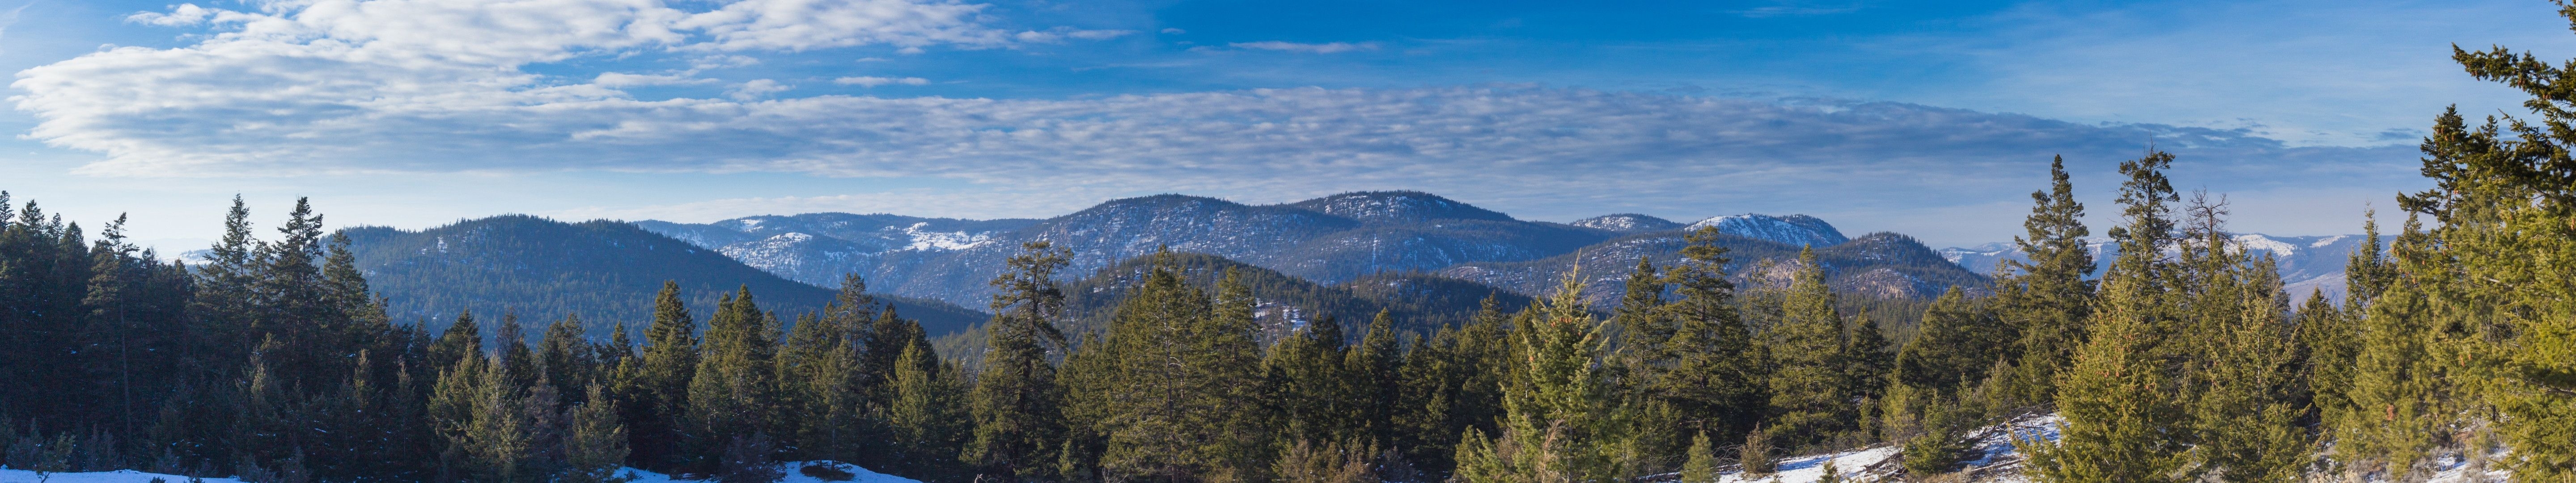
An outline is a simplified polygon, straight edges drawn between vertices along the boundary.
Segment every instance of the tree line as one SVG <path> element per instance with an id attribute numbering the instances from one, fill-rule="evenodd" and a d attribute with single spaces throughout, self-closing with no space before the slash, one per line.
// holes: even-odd
<path id="1" fill-rule="evenodd" d="M 238 199 L 207 262 L 184 266 L 127 243 L 120 219 L 89 241 L 80 226 L 0 198 L 0 348 L 0 455 L 10 467 L 52 471 L 128 468 L 259 481 L 613 481 L 624 466 L 743 482 L 777 480 L 780 461 L 835 459 L 925 481 L 1096 482 L 1713 482 L 1721 472 L 1772 473 L 1782 455 L 1882 444 L 1901 447 L 1904 478 L 1931 478 L 1959 470 L 1981 429 L 2018 416 L 2055 413 L 2057 438 L 2013 434 L 2039 482 L 2290 481 L 2331 474 L 2421 482 L 2446 459 L 2542 482 L 2576 476 L 2576 272 L 2576 101 L 2567 69 L 2501 48 L 2454 53 L 2472 75 L 2530 92 L 2538 120 L 2441 115 L 2421 147 L 2433 189 L 2398 197 L 2407 219 L 2384 251 L 2375 220 L 2351 260 L 2341 301 L 2316 293 L 2294 308 L 2271 261 L 2230 244 L 2225 200 L 2173 189 L 2171 154 L 2154 151 L 2119 165 L 2117 259 L 2095 260 L 2085 246 L 2091 231 L 2061 158 L 2015 240 L 2029 260 L 2009 262 L 1988 287 L 1955 288 L 1930 303 L 1901 345 L 1865 312 L 1845 313 L 1811 251 L 1789 264 L 1787 282 L 1739 281 L 1713 231 L 1694 232 L 1673 264 L 1642 260 L 1608 311 L 1588 306 L 1578 274 L 1521 310 L 1485 309 L 1429 332 L 1406 331 L 1386 312 L 1362 324 L 1321 317 L 1269 338 L 1254 318 L 1263 301 L 1234 273 L 1199 285 L 1165 252 L 1116 304 L 1104 330 L 1066 332 L 1065 250 L 1033 241 L 999 275 L 982 351 L 941 357 L 913 323 L 869 299 L 855 277 L 823 311 L 784 315 L 761 309 L 750 290 L 736 290 L 701 320 L 667 284 L 647 321 L 590 341 L 567 316 L 530 343 L 511 313 L 488 339 L 472 313 L 438 334 L 390 320 L 340 239 L 300 200 L 272 242 L 255 239 Z"/>

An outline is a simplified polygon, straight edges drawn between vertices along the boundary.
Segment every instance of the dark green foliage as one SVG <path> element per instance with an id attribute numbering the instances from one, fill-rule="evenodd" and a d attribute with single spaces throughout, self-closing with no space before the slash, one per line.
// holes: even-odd
<path id="1" fill-rule="evenodd" d="M 1998 360 L 2008 358 L 2007 347 L 2016 341 L 2006 326 L 1983 307 L 1977 306 L 1955 287 L 1935 301 L 1924 314 L 1917 333 L 1897 354 L 1895 372 L 1898 382 L 1923 390 L 1945 389 L 1965 383 L 1985 380 L 1986 370 Z"/>
<path id="2" fill-rule="evenodd" d="M 2083 322 L 2089 315 L 2096 282 L 2085 278 L 2097 267 L 2084 239 L 2091 231 L 2083 224 L 2084 206 L 2075 197 L 2062 156 L 2051 160 L 2051 188 L 2031 193 L 2035 205 L 2024 223 L 2027 235 L 2015 237 L 2015 242 L 2028 257 L 2029 262 L 2010 262 L 1994 282 L 1996 298 L 1992 304 L 2008 330 L 2017 331 L 2018 342 L 2005 352 L 2018 360 L 2012 399 L 2041 403 L 2053 400 L 2055 375 L 2069 364 L 2077 347 L 2087 338 Z"/>
<path id="3" fill-rule="evenodd" d="M 1067 253 L 1043 241 L 1024 245 L 1024 254 L 1009 259 L 1010 270 L 993 279 L 992 285 L 999 290 L 992 304 L 994 319 L 985 326 L 990 347 L 986 350 L 977 383 L 968 400 L 976 423 L 975 434 L 960 458 L 986 474 L 1012 481 L 1045 478 L 1056 459 L 1055 451 L 1063 446 L 1062 402 L 1065 397 L 1047 353 L 1068 343 L 1054 323 L 1064 317 L 1064 293 L 1054 281 L 1054 272 L 1066 264 Z"/>

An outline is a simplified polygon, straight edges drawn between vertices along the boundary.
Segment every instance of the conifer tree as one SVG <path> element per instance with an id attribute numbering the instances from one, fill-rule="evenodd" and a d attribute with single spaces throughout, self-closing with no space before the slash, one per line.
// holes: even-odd
<path id="1" fill-rule="evenodd" d="M 480 357 L 484 354 L 482 347 L 482 337 L 479 332 L 479 325 L 469 309 L 460 313 L 457 319 L 448 326 L 428 349 L 429 363 L 441 369 L 452 367 L 467 358 Z"/>
<path id="2" fill-rule="evenodd" d="M 1457 479 L 1467 482 L 1535 482 L 1602 481 L 1636 476 L 1634 439 L 1629 412 L 1602 370 L 1611 361 L 1606 326 L 1592 315 L 1581 300 L 1582 283 L 1577 274 L 1569 273 L 1554 296 L 1544 301 L 1531 322 L 1512 331 L 1517 354 L 1509 366 L 1501 434 L 1489 437 L 1471 428 L 1458 448 Z"/>
<path id="3" fill-rule="evenodd" d="M 1358 442 L 1365 437 L 1360 431 L 1357 388 L 1361 387 L 1344 363 L 1347 351 L 1342 325 L 1327 313 L 1274 345 L 1263 363 L 1269 393 L 1275 404 L 1273 415 L 1285 441 L 1309 441 L 1317 443 Z"/>
<path id="4" fill-rule="evenodd" d="M 2182 335 L 2171 345 L 2183 349 L 2176 358 L 2187 361 L 2181 386 L 2195 389 L 2180 394 L 2189 404 L 2195 424 L 2190 439 L 2198 459 L 2196 472 L 2213 473 L 2224 482 L 2294 481 L 2303 476 L 2309 431 L 2296 420 L 2306 413 L 2307 389 L 2296 368 L 2296 353 L 2287 322 L 2288 305 L 2277 270 L 2269 257 L 2257 259 L 2232 246 L 2232 237 L 2222 229 L 2225 201 L 2209 202 L 2204 192 L 2196 193 L 2188 209 L 2190 224 L 2178 246 L 2176 308 Z"/>
<path id="5" fill-rule="evenodd" d="M 2056 392 L 2052 386 L 2057 373 L 2069 364 L 2077 348 L 2086 338 L 2085 326 L 2096 284 L 2088 278 L 2098 265 L 2084 238 L 2091 233 L 2083 223 L 2084 205 L 2077 201 L 2062 156 L 2053 158 L 2050 168 L 2051 187 L 2031 194 L 2035 205 L 2024 223 L 2028 234 L 2014 238 L 2017 247 L 2028 256 L 2029 262 L 2009 261 L 1997 272 L 1994 305 L 2010 333 L 2005 336 L 2018 340 L 2004 351 L 2018 358 L 2017 373 L 2010 379 L 2018 384 L 2010 398 L 2029 403 L 2049 403 Z"/>
<path id="6" fill-rule="evenodd" d="M 667 281 L 654 300 L 654 320 L 646 327 L 644 344 L 640 356 L 630 359 L 632 370 L 622 370 L 621 388 L 616 391 L 624 402 L 620 411 L 630 432 L 632 458 L 649 468 L 676 470 L 689 462 L 680 445 L 682 438 L 680 419 L 688 405 L 688 388 L 700 363 L 696 322 L 681 298 L 676 281 Z"/>
<path id="7" fill-rule="evenodd" d="M 1846 370 L 1848 358 L 1843 318 L 1836 308 L 1836 297 L 1824 281 L 1823 271 L 1811 248 L 1801 252 L 1798 273 L 1782 300 L 1783 321 L 1769 333 L 1773 370 L 1768 381 L 1771 417 L 1767 425 L 1779 444 L 1795 447 L 1822 442 L 1851 428 L 1858 415 L 1852 403 L 1855 399 Z"/>
<path id="8" fill-rule="evenodd" d="M 1063 446 L 1060 408 L 1064 395 L 1055 380 L 1055 369 L 1046 356 L 1051 348 L 1063 347 L 1066 339 L 1053 323 L 1062 316 L 1064 295 L 1054 281 L 1054 272 L 1066 264 L 1070 253 L 1042 240 L 1023 244 L 1024 253 L 1008 259 L 1009 270 L 991 282 L 999 291 L 993 300 L 994 319 L 986 325 L 989 345 L 969 403 L 976 423 L 974 436 L 961 457 L 987 475 L 1009 481 L 1026 481 L 1044 478 L 1057 458 L 1051 451 Z"/>
<path id="9" fill-rule="evenodd" d="M 1719 478 L 1718 463 L 1711 440 L 1706 434 L 1695 434 L 1689 447 L 1686 451 L 1686 460 L 1678 475 L 1680 483 L 1715 483 Z"/>
<path id="10" fill-rule="evenodd" d="M 593 383 L 587 385 L 581 402 L 570 407 L 566 418 L 570 423 L 566 436 L 563 440 L 567 470 L 560 479 L 566 483 L 616 483 L 620 481 L 616 473 L 622 466 L 628 454 L 628 436 L 602 384 Z"/>
<path id="11" fill-rule="evenodd" d="M 1897 353 L 1895 370 L 1898 381 L 1919 390 L 1944 390 L 1956 387 L 1964 381 L 1983 381 L 1986 376 L 1985 371 L 2006 354 L 2003 346 L 2012 342 L 2001 323 L 1973 305 L 1955 285 L 1938 298 L 1925 310 L 1914 337 Z"/>
<path id="12" fill-rule="evenodd" d="M 778 383 L 774 370 L 779 344 L 779 324 L 774 315 L 760 311 L 746 286 L 733 295 L 722 298 L 717 312 L 711 317 L 696 371 L 688 386 L 687 433 L 695 443 L 704 468 L 712 468 L 715 457 L 722 456 L 716 449 L 755 439 L 771 439 L 780 433 Z"/>
<path id="13" fill-rule="evenodd" d="M 1394 321 L 1389 311 L 1383 309 L 1372 318 L 1359 343 L 1344 354 L 1344 373 L 1353 386 L 1350 390 L 1355 414 L 1356 435 L 1368 444 L 1384 447 L 1393 441 L 1395 429 L 1392 425 L 1400 394 L 1400 371 L 1405 355 L 1400 337 L 1394 328 Z"/>
<path id="14" fill-rule="evenodd" d="M 961 449 L 970 430 L 962 401 L 965 389 L 957 367 L 942 365 L 929 347 L 921 344 L 907 344 L 901 355 L 891 382 L 896 396 L 887 411 L 887 420 L 892 449 L 897 455 L 888 471 L 929 482 L 951 477 L 957 465 L 953 456 Z"/>
<path id="15" fill-rule="evenodd" d="M 2130 177 L 2120 190 L 2126 223 L 2110 232 L 2121 245 L 2120 255 L 2101 281 L 2101 291 L 2088 318 L 2089 334 L 2067 369 L 2058 375 L 2054 400 L 2064 421 L 2058 442 L 2017 441 L 2030 453 L 2030 475 L 2045 483 L 2177 481 L 2189 457 L 2184 452 L 2191 429 L 2165 358 L 2172 349 L 2165 344 L 2174 325 L 2168 306 L 2176 301 L 2166 293 L 2171 262 L 2162 259 L 2162 250 L 2175 232 L 2169 203 L 2178 200 L 2164 174 L 2173 157 L 2153 150 L 2143 158 L 2122 163 L 2121 173 Z"/>
<path id="16" fill-rule="evenodd" d="M 1648 394 L 1672 408 L 1679 425 L 1665 429 L 1733 441 L 1750 431 L 1762 418 L 1769 400 L 1767 357 L 1737 305 L 1735 286 L 1727 280 L 1725 249 L 1717 244 L 1720 233 L 1712 226 L 1686 234 L 1682 260 L 1666 271 L 1663 282 L 1672 285 L 1680 298 L 1662 308 L 1660 320 L 1672 323 L 1671 335 L 1655 354 L 1669 362 L 1646 364 L 1642 376 Z"/>

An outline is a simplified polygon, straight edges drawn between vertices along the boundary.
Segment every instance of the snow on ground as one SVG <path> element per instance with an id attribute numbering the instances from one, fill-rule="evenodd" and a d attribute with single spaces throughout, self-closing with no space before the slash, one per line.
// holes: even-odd
<path id="1" fill-rule="evenodd" d="M 1893 477 L 1902 472 L 1901 448 L 1891 445 L 1879 445 L 1834 453 L 1790 457 L 1780 460 L 1777 473 L 1747 479 L 1736 469 L 1723 472 L 1718 483 L 1814 483 L 1821 479 L 1825 463 L 1831 460 L 1841 480 L 1851 482 L 1893 481 Z M 1969 481 L 1992 482 L 2026 482 L 2019 469 L 2024 459 L 2014 446 L 2015 437 L 2026 440 L 2053 441 L 2058 438 L 2059 416 L 2049 415 L 2023 415 L 2003 424 L 1987 427 L 1970 436 L 1976 440 L 1977 459 L 1966 462 L 1962 470 L 1969 476 Z"/>
<path id="2" fill-rule="evenodd" d="M 106 472 L 54 473 L 40 477 L 35 471 L 0 469 L 0 483 L 150 483 L 157 479 L 167 483 L 189 483 L 189 477 L 176 475 L 149 473 L 132 470 L 123 470 Z M 856 465 L 827 461 L 783 462 L 785 477 L 778 483 L 826 483 L 822 479 L 802 474 L 800 470 L 806 466 L 831 466 L 855 475 L 848 483 L 921 483 L 916 480 L 874 472 Z M 622 468 L 618 475 L 630 478 L 631 483 L 683 483 L 713 480 L 678 480 L 668 475 L 630 468 Z M 235 478 L 203 478 L 202 483 L 243 483 Z"/>
<path id="3" fill-rule="evenodd" d="M 1812 455 L 1784 458 L 1779 463 L 1777 472 L 1747 480 L 1740 471 L 1723 474 L 1718 483 L 1814 483 L 1822 478 L 1824 465 L 1830 459 L 1843 481 L 1875 481 L 1883 478 L 1884 474 L 1867 474 L 1866 469 L 1895 460 L 1900 452 L 1898 448 L 1885 445 L 1850 451 L 1819 455 Z"/>
<path id="4" fill-rule="evenodd" d="M 132 470 L 123 470 L 103 472 L 53 473 L 41 476 L 33 471 L 9 469 L 0 469 L 0 483 L 148 483 L 158 480 L 168 483 L 189 483 L 189 477 L 176 475 L 149 473 Z M 208 483 L 242 483 L 238 480 L 229 478 L 206 478 L 201 481 Z"/>
<path id="5" fill-rule="evenodd" d="M 827 461 L 782 462 L 785 478 L 778 483 L 825 483 L 825 480 L 803 474 L 800 470 L 806 466 L 830 466 L 856 475 L 847 482 L 854 483 L 922 483 L 917 480 L 879 473 L 851 464 Z M 715 481 L 711 478 L 702 480 L 689 480 L 675 479 L 669 475 L 631 468 L 622 468 L 617 475 L 629 478 L 631 483 L 674 483 Z"/>

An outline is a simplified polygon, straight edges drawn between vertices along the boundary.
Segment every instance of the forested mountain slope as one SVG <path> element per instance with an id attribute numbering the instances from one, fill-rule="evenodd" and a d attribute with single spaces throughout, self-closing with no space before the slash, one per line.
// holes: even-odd
<path id="1" fill-rule="evenodd" d="M 1531 297 L 1474 282 L 1422 273 L 1381 272 L 1338 284 L 1321 284 L 1281 272 L 1209 254 L 1173 252 L 1167 260 L 1188 285 L 1213 294 L 1219 280 L 1230 270 L 1246 284 L 1257 301 L 1255 315 L 1266 341 L 1272 340 L 1290 331 L 1329 318 L 1346 327 L 1362 327 L 1383 309 L 1401 330 L 1427 335 L 1444 327 L 1466 325 L 1487 297 L 1493 298 L 1499 311 L 1515 312 L 1532 303 Z M 1063 284 L 1069 321 L 1059 327 L 1070 336 L 1104 331 L 1109 325 L 1115 309 L 1158 260 L 1151 253 L 1095 270 L 1089 276 Z M 969 331 L 937 340 L 941 354 L 970 353 L 983 342 L 981 331 Z M 1345 331 L 1347 336 L 1358 337 L 1356 331 Z"/>
<path id="2" fill-rule="evenodd" d="M 591 335 L 604 337 L 616 321 L 638 328 L 650 317 L 653 297 L 666 281 L 677 281 L 696 315 L 710 314 L 718 298 L 747 286 L 762 308 L 779 312 L 783 319 L 820 308 L 832 298 L 832 290 L 781 278 L 717 253 L 622 222 L 606 221 L 567 223 L 526 215 L 505 215 L 416 231 L 361 226 L 344 230 L 372 287 L 389 301 L 388 313 L 401 323 L 421 322 L 438 331 L 467 309 L 488 323 L 513 312 L 531 329 L 567 315 L 580 316 Z M 957 330 L 983 320 L 984 314 L 942 302 L 908 298 L 888 298 L 902 317 L 919 319 L 932 335 Z"/>
<path id="3" fill-rule="evenodd" d="M 748 217 L 703 224 L 640 221 L 636 225 L 716 251 L 786 278 L 818 284 L 833 283 L 844 273 L 860 273 L 883 291 L 979 307 L 990 293 L 985 284 L 1022 242 L 1045 240 L 1072 251 L 1071 271 L 1085 273 L 1168 247 L 1174 251 L 1210 254 L 1325 284 L 1342 283 L 1385 272 L 1433 272 L 1476 264 L 1529 262 L 1563 256 L 1623 236 L 1705 225 L 1752 239 L 1796 246 L 1841 244 L 1845 236 L 1822 220 L 1804 215 L 1774 216 L 1750 214 L 1710 218 L 1690 225 L 1638 214 L 1605 215 L 1566 224 L 1518 220 L 1504 214 L 1420 191 L 1351 192 L 1281 205 L 1254 206 L 1208 197 L 1161 195 L 1112 200 L 1075 213 L 1044 220 L 980 221 L 834 213 Z M 1535 295 L 1546 287 L 1499 284 L 1521 295 Z"/>

